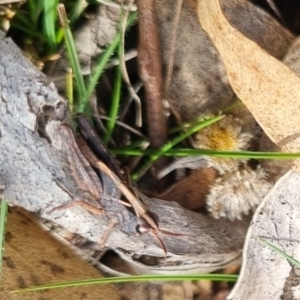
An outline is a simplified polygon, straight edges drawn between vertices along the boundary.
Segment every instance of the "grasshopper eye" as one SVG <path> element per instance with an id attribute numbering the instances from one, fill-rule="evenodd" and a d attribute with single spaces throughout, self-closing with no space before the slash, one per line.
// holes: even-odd
<path id="1" fill-rule="evenodd" d="M 146 225 L 140 225 L 142 224 L 138 225 L 137 224 L 136 229 L 137 233 L 142 234 L 148 233 L 153 229 L 151 228 L 150 227 Z"/>

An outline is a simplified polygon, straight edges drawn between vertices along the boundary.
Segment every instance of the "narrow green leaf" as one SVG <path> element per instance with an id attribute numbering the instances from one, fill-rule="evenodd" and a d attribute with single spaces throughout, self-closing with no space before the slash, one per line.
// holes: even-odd
<path id="1" fill-rule="evenodd" d="M 0 200 L 0 277 L 2 274 L 2 266 L 4 249 L 5 233 L 5 228 L 7 217 L 7 213 L 8 205 L 6 201 L 2 200 Z"/>
<path id="2" fill-rule="evenodd" d="M 105 135 L 103 139 L 104 144 L 108 144 L 110 140 L 112 134 L 116 123 L 118 113 L 120 100 L 121 94 L 122 78 L 120 66 L 116 66 L 116 73 L 114 86 L 113 93 L 113 97 L 111 105 L 109 114 L 109 118 L 106 124 L 107 124 L 106 129 L 107 129 Z"/>
<path id="3" fill-rule="evenodd" d="M 22 23 L 22 25 L 32 29 L 34 26 L 30 20 L 29 21 L 28 14 L 24 15 L 26 14 L 20 11 L 17 11 L 12 20 L 11 25 Z"/>
<path id="4" fill-rule="evenodd" d="M 120 277 L 116 277 L 93 279 L 89 279 L 77 281 L 72 281 L 68 282 L 58 283 L 27 288 L 20 290 L 11 291 L 11 293 L 16 293 L 34 291 L 42 290 L 47 289 L 53 289 L 69 287 L 74 286 L 80 286 L 94 284 L 106 284 L 110 283 L 131 282 L 159 281 L 173 281 L 196 280 L 224 281 L 232 282 L 236 282 L 238 275 L 216 274 L 201 274 L 199 275 L 146 275 L 136 276 Z"/>
<path id="5" fill-rule="evenodd" d="M 42 41 L 46 41 L 46 40 L 43 34 L 39 32 L 35 32 L 37 31 L 31 26 L 30 27 L 18 22 L 11 22 L 11 26 L 21 31 L 21 32 L 25 32 L 31 36 L 32 37 L 38 38 L 42 40 Z"/>
<path id="6" fill-rule="evenodd" d="M 56 32 L 55 28 L 57 17 L 57 11 L 56 9 L 58 1 L 56 0 L 42 0 L 41 2 L 43 6 L 43 30 L 44 34 L 47 38 L 48 43 L 50 46 L 53 52 L 56 48 Z"/>
<path id="7" fill-rule="evenodd" d="M 28 11 L 30 15 L 30 20 L 34 26 L 36 28 L 38 24 L 41 13 L 42 13 L 43 7 L 42 1 L 30 0 L 28 0 L 27 5 L 28 3 Z"/>
<path id="8" fill-rule="evenodd" d="M 181 157 L 190 156 L 212 156 L 224 158 L 257 159 L 279 159 L 283 160 L 300 158 L 300 153 L 293 153 L 271 152 L 263 152 L 241 151 L 223 151 L 215 150 L 197 149 L 181 148 L 176 149 L 170 149 L 165 152 L 161 153 L 161 156 L 177 156 Z M 151 149 L 144 150 L 136 149 L 132 149 L 131 150 L 132 146 L 121 149 L 113 149 L 109 150 L 114 154 L 119 155 L 140 156 L 149 155 L 154 155 L 158 151 Z"/>
<path id="9" fill-rule="evenodd" d="M 108 61 L 118 45 L 119 45 L 121 36 L 119 31 L 118 32 L 111 43 L 107 48 L 102 54 L 99 59 L 97 63 L 87 87 L 87 92 L 84 98 L 81 99 L 78 109 L 78 112 L 83 112 L 84 108 L 87 104 L 93 91 L 94 91 L 95 87 L 98 82 L 100 77 L 104 70 L 106 66 Z M 127 24 L 127 29 L 133 24 L 136 19 L 137 15 L 137 12 L 132 12 L 129 16 Z"/>
<path id="10" fill-rule="evenodd" d="M 134 181 L 138 180 L 153 163 L 154 162 L 177 144 L 185 139 L 194 133 L 218 121 L 222 119 L 225 116 L 217 116 L 194 125 L 189 128 L 188 130 L 172 140 L 172 141 L 166 144 L 158 150 L 155 151 L 150 157 L 150 158 L 147 163 L 140 168 L 136 173 L 132 175 L 131 179 Z"/>
<path id="11" fill-rule="evenodd" d="M 58 6 L 58 14 L 60 22 L 64 32 L 65 41 L 70 61 L 70 64 L 74 72 L 75 77 L 76 85 L 80 99 L 84 99 L 86 95 L 86 89 L 78 57 L 73 37 L 69 24 L 65 10 L 64 5 L 60 4 Z"/>

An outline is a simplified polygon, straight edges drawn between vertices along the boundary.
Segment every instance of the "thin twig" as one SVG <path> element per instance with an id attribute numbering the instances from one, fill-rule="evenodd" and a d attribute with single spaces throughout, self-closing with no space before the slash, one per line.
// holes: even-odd
<path id="1" fill-rule="evenodd" d="M 101 117 L 99 113 L 98 108 L 97 98 L 94 92 L 92 94 L 89 102 L 92 115 L 94 121 L 101 133 L 105 134 L 103 135 L 107 134 L 107 131 L 101 119 Z M 113 147 L 116 147 L 117 145 L 113 138 L 112 139 L 111 137 L 110 142 Z"/>
<path id="2" fill-rule="evenodd" d="M 164 111 L 163 104 L 163 87 L 162 85 L 163 81 L 161 61 L 161 55 L 160 51 L 157 24 L 154 11 L 154 0 L 138 0 L 137 5 L 139 13 L 139 35 L 138 56 L 138 60 L 141 78 L 144 84 L 146 95 L 146 102 L 147 122 L 149 133 L 150 143 L 153 148 L 159 148 L 167 142 L 167 123 L 163 111 Z"/>
<path id="3" fill-rule="evenodd" d="M 119 125 L 119 126 L 124 128 L 136 135 L 142 138 L 146 139 L 146 136 L 145 136 L 137 130 L 121 121 L 116 121 L 116 124 Z M 110 118 L 106 116 L 99 114 L 100 118 L 105 120 L 109 120 Z"/>
<path id="4" fill-rule="evenodd" d="M 176 47 L 177 35 L 178 27 L 179 25 L 182 8 L 183 0 L 177 0 L 176 12 L 174 17 L 173 26 L 172 24 L 173 29 L 171 38 L 170 53 L 169 60 L 167 66 L 166 78 L 165 83 L 164 89 L 165 95 L 168 99 L 168 92 L 171 81 L 174 65 Z M 167 99 L 170 106 L 170 109 L 179 127 L 182 123 L 181 116 L 169 100 Z M 192 146 L 192 142 L 190 137 L 188 137 L 189 143 Z"/>
<path id="5" fill-rule="evenodd" d="M 107 132 L 107 131 L 101 119 L 98 109 L 97 96 L 96 98 L 95 92 L 91 95 L 90 102 L 90 107 L 94 120 L 98 127 L 101 131 L 102 133 L 106 134 Z"/>
<path id="6" fill-rule="evenodd" d="M 127 166 L 128 166 L 130 173 L 133 172 L 143 158 L 142 154 L 141 156 L 131 157 L 128 158 Z M 140 146 L 139 148 L 142 150 L 144 150 L 148 148 L 150 143 L 148 141 L 144 141 Z"/>
<path id="7" fill-rule="evenodd" d="M 124 118 L 126 114 L 133 99 L 131 94 L 129 93 L 127 97 L 124 100 L 122 104 L 122 107 L 119 115 L 119 119 L 121 122 Z M 143 82 L 139 80 L 133 85 L 133 88 L 136 94 L 142 87 L 143 85 Z"/>
<path id="8" fill-rule="evenodd" d="M 181 14 L 182 8 L 183 0 L 177 0 L 177 4 L 176 11 L 173 24 L 172 26 L 173 28 L 171 39 L 171 45 L 170 49 L 171 49 L 168 63 L 167 68 L 165 84 L 164 90 L 165 88 L 165 92 L 166 96 L 167 94 L 171 80 L 174 65 L 175 49 L 177 38 L 177 33 Z"/>
<path id="9" fill-rule="evenodd" d="M 127 70 L 125 62 L 125 54 L 124 56 L 125 50 L 124 51 L 125 42 L 125 38 L 126 26 L 129 14 L 129 10 L 125 11 L 125 12 L 121 22 L 120 30 L 121 34 L 120 45 L 121 50 L 120 53 L 120 67 L 122 75 L 122 77 L 126 85 L 128 90 L 132 97 L 135 101 L 136 107 L 136 118 L 135 123 L 137 127 L 141 127 L 142 125 L 141 101 L 139 97 L 132 86 L 130 80 Z M 130 8 L 133 3 L 134 0 L 130 0 L 128 7 Z"/>
<path id="10" fill-rule="evenodd" d="M 165 95 L 170 106 L 170 109 L 175 120 L 178 126 L 182 126 L 182 121 L 181 117 L 179 113 L 172 103 L 172 102 L 169 101 L 168 97 L 168 93 L 172 77 L 172 76 L 174 65 L 176 46 L 177 37 L 177 33 L 179 25 L 182 8 L 183 2 L 183 0 L 177 0 L 176 13 L 174 17 L 173 26 L 172 24 L 173 29 L 171 38 L 170 53 L 169 60 L 167 66 L 167 70 L 165 84 L 164 89 Z M 193 142 L 192 137 L 189 136 L 185 142 L 188 146 L 192 146 Z"/>
<path id="11" fill-rule="evenodd" d="M 131 49 L 127 51 L 124 55 L 124 60 L 125 62 L 132 59 L 137 57 L 137 50 L 135 49 Z M 107 69 L 111 68 L 112 67 L 116 66 L 120 64 L 120 60 L 117 58 L 115 58 L 111 60 L 107 63 L 106 68 Z"/>

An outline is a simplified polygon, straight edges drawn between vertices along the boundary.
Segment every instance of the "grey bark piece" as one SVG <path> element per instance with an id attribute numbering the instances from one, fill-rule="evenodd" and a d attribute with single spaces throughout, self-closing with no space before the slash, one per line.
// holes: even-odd
<path id="1" fill-rule="evenodd" d="M 78 199 L 79 195 L 92 204 L 96 204 L 88 192 L 80 189 L 72 176 L 66 141 L 59 130 L 62 123 L 67 123 L 67 105 L 65 100 L 59 96 L 53 83 L 48 82 L 46 77 L 27 61 L 11 40 L 0 33 L 0 168 L 0 185 L 3 189 L 3 197 L 9 204 L 23 207 L 29 211 L 36 212 L 42 217 L 55 222 L 72 232 L 77 233 L 88 238 L 93 241 L 99 242 L 109 223 L 107 215 L 95 215 L 79 207 L 73 207 L 68 209 L 50 212 L 53 208 Z M 169 251 L 166 259 L 161 248 L 151 235 L 147 234 L 139 236 L 125 234 L 119 224 L 115 226 L 106 243 L 106 247 L 112 248 L 128 261 L 132 262 L 138 272 L 152 273 L 169 272 L 207 272 L 216 270 L 224 267 L 233 261 L 239 260 L 249 220 L 235 223 L 223 220 L 215 220 L 199 214 L 184 209 L 174 203 L 143 197 L 143 201 L 152 213 L 156 215 L 161 229 L 179 233 L 187 234 L 187 236 L 176 237 L 163 234 L 160 235 Z M 108 178 L 104 178 L 104 183 L 106 194 L 103 201 L 112 201 L 120 197 L 120 193 Z M 153 266 L 143 264 L 141 258 L 145 255 L 151 255 L 160 257 L 160 263 Z M 129 213 L 132 218 L 131 229 L 140 222 L 134 215 Z"/>

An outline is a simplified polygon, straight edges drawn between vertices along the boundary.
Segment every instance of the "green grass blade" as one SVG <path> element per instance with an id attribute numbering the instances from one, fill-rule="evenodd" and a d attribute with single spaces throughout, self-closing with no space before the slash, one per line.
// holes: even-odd
<path id="1" fill-rule="evenodd" d="M 300 262 L 295 259 L 278 248 L 272 244 L 266 241 L 265 238 L 259 237 L 256 238 L 262 243 L 285 258 L 294 265 L 300 268 Z"/>
<path id="2" fill-rule="evenodd" d="M 0 200 L 0 277 L 2 274 L 2 266 L 4 249 L 5 233 L 5 228 L 7 217 L 7 213 L 8 205 L 6 201 L 2 200 Z"/>
<path id="3" fill-rule="evenodd" d="M 115 37 L 112 42 L 102 54 L 101 54 L 97 64 L 96 68 L 95 68 L 90 81 L 88 84 L 87 88 L 87 92 L 85 96 L 80 103 L 78 108 L 78 112 L 83 112 L 85 107 L 87 104 L 93 91 L 94 91 L 95 87 L 98 82 L 99 79 L 105 68 L 108 61 L 118 45 L 120 40 L 120 34 L 118 33 Z"/>
<path id="4" fill-rule="evenodd" d="M 57 9 L 56 11 L 58 1 L 56 0 L 42 0 L 41 2 L 43 6 L 43 30 L 44 34 L 47 38 L 48 44 L 51 48 L 52 51 L 56 50 L 56 32 L 55 27 L 57 19 Z"/>
<path id="5" fill-rule="evenodd" d="M 43 9 L 43 5 L 42 1 L 30 0 L 27 1 L 29 16 L 30 14 L 30 19 L 32 23 L 33 25 L 34 23 L 34 28 L 36 28 L 38 24 L 39 20 L 41 14 Z"/>
<path id="6" fill-rule="evenodd" d="M 28 18 L 28 17 L 27 13 L 26 15 L 22 12 L 21 11 L 17 11 L 12 20 L 11 25 L 19 24 L 17 25 L 22 26 L 23 26 L 27 28 L 33 28 L 34 26 Z M 23 24 L 20 24 L 21 23 Z"/>
<path id="7" fill-rule="evenodd" d="M 112 134 L 116 123 L 118 113 L 120 100 L 121 95 L 122 77 L 120 66 L 116 66 L 116 73 L 114 86 L 113 93 L 113 97 L 111 105 L 109 114 L 109 118 L 106 124 L 107 124 L 106 129 L 107 129 L 105 135 L 103 139 L 104 144 L 108 144 L 110 140 Z"/>
<path id="8" fill-rule="evenodd" d="M 194 125 L 189 128 L 188 130 L 172 140 L 172 141 L 166 144 L 161 148 L 160 149 L 155 151 L 155 153 L 150 156 L 150 158 L 147 163 L 140 168 L 137 172 L 132 175 L 131 179 L 134 181 L 138 180 L 144 173 L 159 157 L 163 156 L 163 155 L 177 144 L 185 139 L 194 133 L 218 121 L 222 119 L 225 116 L 217 116 Z"/>
<path id="9" fill-rule="evenodd" d="M 136 276 L 120 277 L 116 277 L 93 279 L 89 279 L 77 281 L 58 283 L 27 288 L 20 290 L 11 291 L 11 293 L 16 293 L 34 291 L 42 290 L 47 289 L 52 289 L 63 288 L 73 286 L 80 286 L 94 284 L 104 284 L 126 282 L 134 282 L 157 281 L 173 281 L 196 280 L 224 281 L 232 282 L 236 282 L 238 275 L 216 274 L 201 274 L 199 275 L 146 275 Z"/>
<path id="10" fill-rule="evenodd" d="M 78 112 L 83 112 L 85 107 L 87 104 L 93 91 L 94 91 L 95 87 L 98 82 L 100 77 L 104 70 L 106 66 L 108 61 L 120 42 L 120 38 L 121 38 L 120 32 L 118 32 L 111 43 L 107 48 L 102 54 L 99 59 L 94 70 L 90 81 L 88 84 L 87 88 L 87 92 L 84 98 L 82 98 L 80 104 L 78 108 Z M 137 15 L 137 12 L 132 12 L 129 16 L 127 24 L 127 29 L 133 24 L 136 19 Z"/>
<path id="11" fill-rule="evenodd" d="M 163 156 L 176 156 L 180 157 L 193 156 L 213 156 L 223 158 L 257 159 L 279 159 L 283 160 L 300 158 L 300 153 L 292 153 L 270 152 L 263 152 L 241 151 L 227 151 L 211 150 L 199 149 L 181 148 L 179 149 L 170 149 L 160 155 Z M 158 151 L 151 149 L 144 150 L 136 149 L 132 149 L 131 150 L 132 146 L 121 149 L 112 149 L 110 150 L 113 154 L 118 155 L 141 156 L 148 155 L 154 155 Z"/>
<path id="12" fill-rule="evenodd" d="M 58 6 L 58 11 L 59 19 L 63 29 L 64 33 L 65 41 L 68 52 L 70 63 L 75 76 L 76 85 L 80 99 L 84 99 L 86 96 L 86 89 L 78 57 L 73 37 L 69 24 L 65 10 L 64 5 L 60 4 Z"/>
<path id="13" fill-rule="evenodd" d="M 42 40 L 42 41 L 46 41 L 46 40 L 43 34 L 35 31 L 37 30 L 33 29 L 35 28 L 29 27 L 27 26 L 18 22 L 11 22 L 11 27 L 15 28 L 21 31 L 21 32 L 25 32 L 31 36 L 32 37 L 38 38 Z"/>

